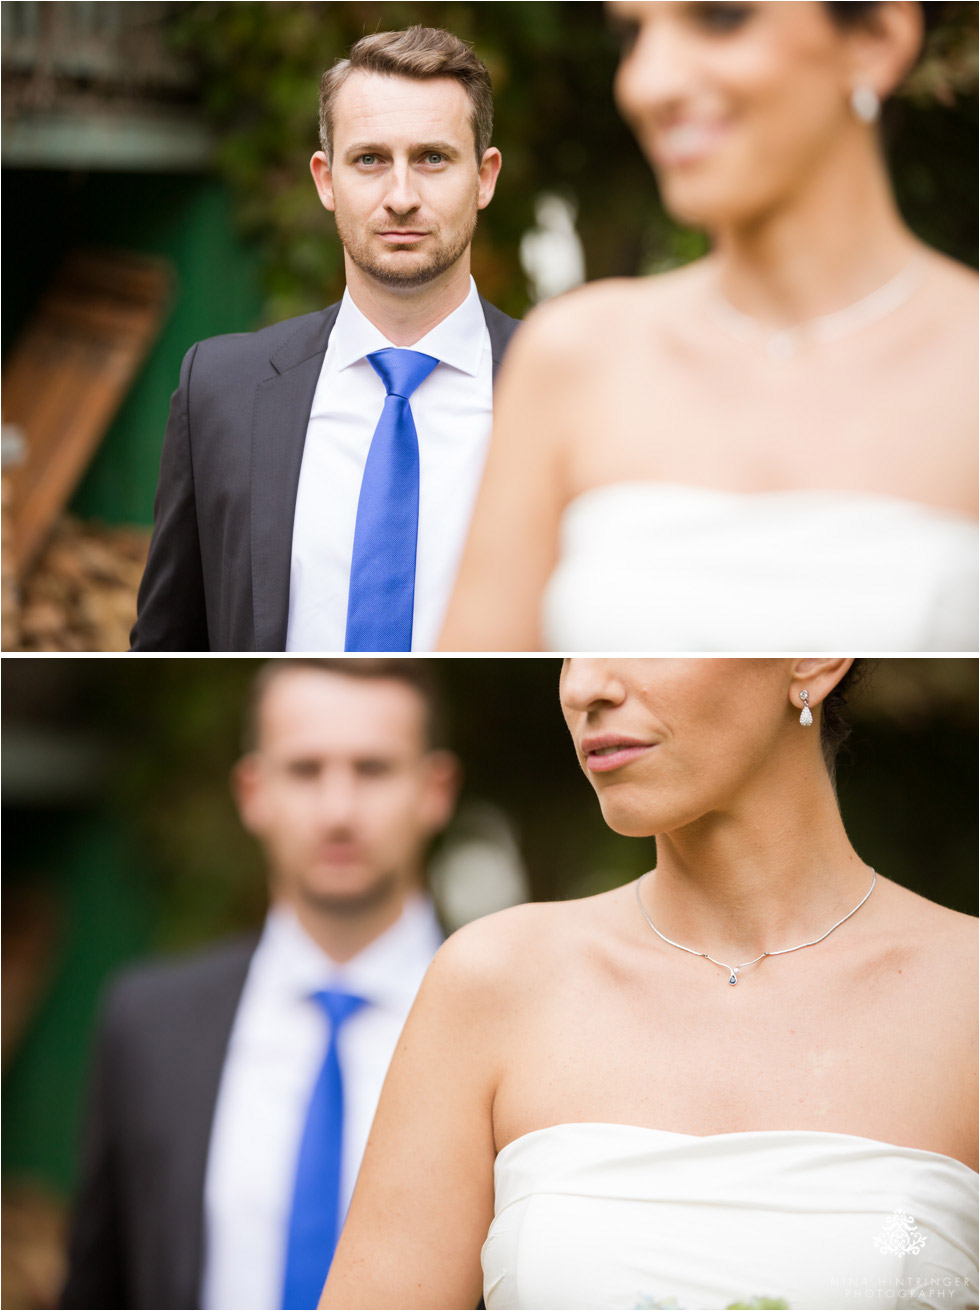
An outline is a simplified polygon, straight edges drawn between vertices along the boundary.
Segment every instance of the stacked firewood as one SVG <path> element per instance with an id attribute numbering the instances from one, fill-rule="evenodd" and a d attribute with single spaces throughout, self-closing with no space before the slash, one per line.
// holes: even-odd
<path id="1" fill-rule="evenodd" d="M 16 561 L 11 511 L 12 501 L 12 490 L 8 471 L 4 467 L 0 484 L 2 511 L 0 515 L 0 644 L 5 651 L 16 649 L 19 644 L 19 618 L 18 591 L 16 577 Z"/>
<path id="2" fill-rule="evenodd" d="M 64 1202 L 53 1193 L 32 1182 L 21 1179 L 5 1179 L 1 1205 L 3 1305 L 28 1309 L 58 1306 L 65 1273 L 66 1219 Z"/>
<path id="3" fill-rule="evenodd" d="M 15 631 L 8 649 L 26 651 L 126 651 L 129 646 L 129 633 L 136 616 L 136 597 L 147 554 L 150 533 L 148 529 L 104 526 L 64 516 L 57 524 L 39 558 L 20 585 Z"/>

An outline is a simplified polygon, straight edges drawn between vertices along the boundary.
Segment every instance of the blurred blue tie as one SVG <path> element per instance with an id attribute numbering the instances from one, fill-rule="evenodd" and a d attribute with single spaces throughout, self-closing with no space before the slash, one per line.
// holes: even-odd
<path id="1" fill-rule="evenodd" d="M 384 383 L 387 394 L 366 460 L 357 509 L 348 602 L 345 651 L 411 651 L 419 503 L 419 458 L 417 434 L 409 401 L 413 392 L 437 365 L 438 360 L 421 352 L 386 347 L 366 357 Z"/>
<path id="2" fill-rule="evenodd" d="M 313 995 L 329 1018 L 330 1030 L 326 1056 L 311 1097 L 300 1147 L 287 1240 L 282 1308 L 306 1311 L 316 1307 L 332 1260 L 342 1222 L 340 1202 L 343 1126 L 343 1084 L 336 1040 L 344 1023 L 367 1003 L 364 998 L 337 991 L 322 991 Z"/>

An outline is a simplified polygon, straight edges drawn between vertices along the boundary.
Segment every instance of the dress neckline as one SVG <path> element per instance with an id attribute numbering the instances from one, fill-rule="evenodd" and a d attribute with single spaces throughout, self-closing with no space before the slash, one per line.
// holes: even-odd
<path id="1" fill-rule="evenodd" d="M 704 499 L 739 503 L 760 501 L 775 505 L 780 501 L 811 501 L 818 504 L 830 502 L 865 507 L 871 506 L 886 510 L 903 509 L 927 518 L 976 528 L 977 520 L 966 512 L 888 493 L 846 488 L 780 488 L 742 491 L 705 484 L 680 482 L 650 478 L 612 480 L 589 487 L 572 497 L 564 507 L 565 514 L 583 502 L 613 493 L 620 494 L 626 490 L 652 491 L 675 497 L 682 495 Z"/>
<path id="2" fill-rule="evenodd" d="M 621 1122 L 585 1121 L 571 1121 L 556 1124 L 529 1131 L 513 1139 L 498 1151 L 494 1162 L 498 1162 L 512 1149 L 532 1139 L 558 1131 L 587 1128 L 624 1131 L 663 1138 L 684 1140 L 701 1143 L 710 1143 L 757 1138 L 790 1138 L 831 1139 L 841 1142 L 864 1143 L 876 1147 L 946 1162 L 965 1171 L 974 1179 L 980 1181 L 980 1175 L 964 1162 L 942 1153 L 837 1131 L 794 1129 L 755 1130 L 703 1135 L 689 1134 Z"/>

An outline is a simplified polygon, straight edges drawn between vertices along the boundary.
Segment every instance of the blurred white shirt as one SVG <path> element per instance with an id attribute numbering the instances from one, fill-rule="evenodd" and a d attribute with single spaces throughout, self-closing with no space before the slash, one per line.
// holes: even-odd
<path id="1" fill-rule="evenodd" d="M 327 1051 L 328 1021 L 311 993 L 329 987 L 366 997 L 370 1003 L 345 1022 L 337 1039 L 345 1096 L 341 1191 L 342 1214 L 346 1212 L 386 1072 L 422 978 L 443 937 L 430 900 L 421 897 L 409 900 L 400 919 L 356 957 L 341 966 L 334 963 L 305 933 L 292 911 L 282 908 L 271 910 L 248 973 L 230 1037 L 213 1121 L 205 1184 L 205 1234 L 200 1306 L 204 1308 L 273 1308 L 281 1306 L 286 1243 L 299 1147 L 312 1091 Z"/>
<path id="2" fill-rule="evenodd" d="M 385 386 L 366 357 L 370 352 L 394 346 L 358 309 L 346 290 L 326 351 L 312 407 L 300 473 L 293 529 L 286 651 L 344 651 L 351 560 L 358 499 L 369 447 L 384 405 Z M 471 277 L 469 294 L 462 304 L 411 348 L 441 361 L 410 399 L 419 445 L 419 517 L 412 650 L 431 650 L 436 644 L 459 565 L 488 448 L 492 418 L 492 347 L 480 299 Z"/>

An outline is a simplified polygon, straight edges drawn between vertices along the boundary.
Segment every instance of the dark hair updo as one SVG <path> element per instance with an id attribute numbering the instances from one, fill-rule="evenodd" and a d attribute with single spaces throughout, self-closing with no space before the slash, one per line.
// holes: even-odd
<path id="1" fill-rule="evenodd" d="M 830 693 L 826 696 L 821 704 L 821 746 L 828 771 L 833 778 L 838 755 L 843 744 L 851 733 L 851 724 L 846 715 L 848 697 L 870 672 L 868 659 L 855 659 L 849 669 Z"/>
<path id="2" fill-rule="evenodd" d="M 874 12 L 881 0 L 825 0 L 825 6 L 835 21 L 844 27 L 854 27 L 865 21 Z M 930 30 L 940 24 L 949 16 L 950 12 L 959 6 L 939 0 L 930 0 L 929 3 L 919 3 L 926 30 Z"/>

